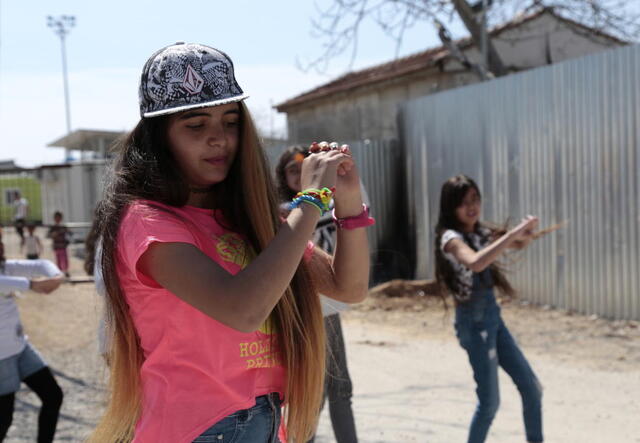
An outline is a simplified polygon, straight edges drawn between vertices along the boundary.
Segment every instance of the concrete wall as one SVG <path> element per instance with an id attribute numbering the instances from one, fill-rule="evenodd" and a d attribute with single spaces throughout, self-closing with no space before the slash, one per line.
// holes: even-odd
<path id="1" fill-rule="evenodd" d="M 293 143 L 306 143 L 330 138 L 340 140 L 373 139 L 384 139 L 397 138 L 397 114 L 399 105 L 407 100 L 452 88 L 478 82 L 477 75 L 464 70 L 460 64 L 450 60 L 443 67 L 443 72 L 437 67 L 429 68 L 422 72 L 374 85 L 336 94 L 328 98 L 301 105 L 287 112 L 289 140 Z M 617 46 L 615 42 L 592 34 L 561 21 L 549 14 L 544 14 L 539 17 L 502 33 L 494 42 L 506 65 L 513 70 L 523 70 L 593 53 Z M 466 53 L 471 60 L 478 60 L 480 53 L 473 46 Z"/>
<path id="2" fill-rule="evenodd" d="M 333 97 L 316 102 L 312 105 L 302 107 L 287 114 L 289 139 L 299 143 L 323 140 L 327 138 L 343 140 L 368 139 L 388 139 L 397 137 L 396 118 L 398 105 L 409 99 L 468 83 L 471 76 L 466 73 L 442 73 L 436 68 L 431 68 L 423 73 L 399 79 L 395 81 L 342 93 Z"/>

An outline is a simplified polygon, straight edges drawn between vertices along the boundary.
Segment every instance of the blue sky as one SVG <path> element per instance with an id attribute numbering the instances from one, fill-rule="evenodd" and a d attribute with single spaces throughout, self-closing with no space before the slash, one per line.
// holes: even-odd
<path id="1" fill-rule="evenodd" d="M 296 68 L 296 59 L 310 59 L 320 54 L 322 42 L 311 35 L 311 20 L 317 12 L 315 5 L 327 4 L 328 0 L 219 1 L 215 0 L 182 2 L 140 0 L 99 2 L 67 0 L 47 1 L 0 0 L 0 153 L 0 159 L 14 159 L 22 167 L 63 161 L 63 150 L 45 147 L 47 143 L 65 134 L 66 128 L 59 38 L 46 25 L 47 15 L 75 15 L 77 23 L 67 38 L 67 45 L 72 129 L 130 130 L 138 120 L 137 85 L 140 70 L 149 55 L 158 48 L 176 41 L 201 42 L 224 50 L 234 60 L 238 82 L 251 97 L 248 103 L 263 130 L 282 134 L 285 127 L 285 117 L 272 111 L 269 104 L 281 102 L 345 72 L 348 65 L 347 57 L 332 62 L 332 69 L 328 74 L 304 73 Z M 355 69 L 390 60 L 395 54 L 395 45 L 373 22 L 364 25 Z M 400 56 L 440 44 L 433 28 L 426 23 L 408 32 Z"/>

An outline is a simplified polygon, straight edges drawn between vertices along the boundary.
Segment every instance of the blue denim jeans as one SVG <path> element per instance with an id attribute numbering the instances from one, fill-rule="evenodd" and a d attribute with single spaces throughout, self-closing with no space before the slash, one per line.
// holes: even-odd
<path id="1" fill-rule="evenodd" d="M 542 391 L 539 381 L 501 318 L 500 309 L 496 302 L 488 273 L 474 275 L 474 283 L 472 296 L 470 302 L 460 303 L 456 307 L 455 329 L 460 345 L 466 350 L 473 370 L 478 401 L 469 432 L 468 443 L 480 443 L 485 441 L 488 431 L 499 406 L 498 366 L 502 367 L 508 374 L 516 385 L 521 395 L 526 436 L 529 442 L 543 442 L 541 405 Z M 485 278 L 484 285 L 481 277 Z"/>
<path id="2" fill-rule="evenodd" d="M 281 416 L 281 406 L 279 397 L 277 393 L 257 397 L 255 406 L 245 410 L 239 410 L 216 423 L 195 439 L 194 443 L 208 442 L 223 443 L 280 443 L 278 432 Z"/>

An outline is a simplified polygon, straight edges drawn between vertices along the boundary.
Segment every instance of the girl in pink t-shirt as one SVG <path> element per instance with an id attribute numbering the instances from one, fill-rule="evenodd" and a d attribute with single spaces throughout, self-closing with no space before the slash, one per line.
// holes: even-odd
<path id="1" fill-rule="evenodd" d="M 204 45 L 177 43 L 154 53 L 143 68 L 139 91 L 141 120 L 127 138 L 120 143 L 104 198 L 97 207 L 93 230 L 101 244 L 100 266 L 106 290 L 111 392 L 107 409 L 91 441 L 179 442 L 277 442 L 282 402 L 288 441 L 306 441 L 315 429 L 322 392 L 324 369 L 324 336 L 318 292 L 351 304 L 366 297 L 369 267 L 366 233 L 368 214 L 363 209 L 357 170 L 347 145 L 314 144 L 302 168 L 303 193 L 294 199 L 289 217 L 279 221 L 278 200 L 253 123 L 243 100 L 247 97 L 234 79 L 233 64 L 226 54 Z M 334 258 L 310 246 L 308 241 L 320 216 L 327 210 L 332 197 L 335 204 L 335 215 L 339 228 Z"/>

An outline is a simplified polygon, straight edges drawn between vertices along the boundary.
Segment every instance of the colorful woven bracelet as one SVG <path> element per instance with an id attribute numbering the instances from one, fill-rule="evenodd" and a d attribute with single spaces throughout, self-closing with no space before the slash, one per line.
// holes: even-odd
<path id="1" fill-rule="evenodd" d="M 300 203 L 296 203 L 299 199 L 316 205 L 320 210 L 322 215 L 330 210 L 330 205 L 335 189 L 325 187 L 321 189 L 313 188 L 309 188 L 297 193 L 293 200 L 291 207 L 297 207 Z"/>
<path id="2" fill-rule="evenodd" d="M 306 203 L 314 206 L 319 210 L 321 217 L 326 211 L 323 204 L 321 200 L 310 195 L 300 195 L 302 196 L 295 197 L 289 206 L 290 210 L 300 206 L 301 203 Z"/>
<path id="3" fill-rule="evenodd" d="M 335 193 L 335 188 L 329 188 L 325 187 L 321 189 L 313 188 L 309 188 L 302 191 L 296 194 L 296 198 L 303 195 L 310 195 L 321 200 L 323 204 L 329 207 L 331 201 L 333 197 L 334 191 Z"/>

